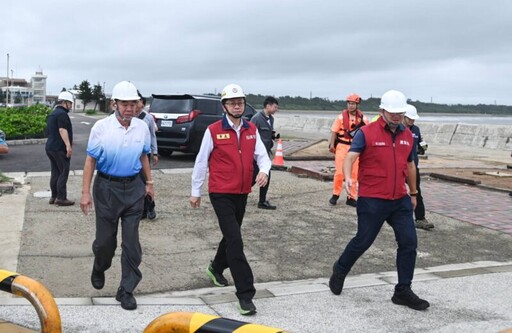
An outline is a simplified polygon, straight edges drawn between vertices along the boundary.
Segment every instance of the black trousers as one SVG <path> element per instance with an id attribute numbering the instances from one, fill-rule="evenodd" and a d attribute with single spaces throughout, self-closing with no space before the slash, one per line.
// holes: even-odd
<path id="1" fill-rule="evenodd" d="M 415 218 L 416 220 L 425 218 L 425 208 L 421 191 L 420 184 L 420 176 L 419 169 L 416 165 L 417 178 L 416 176 L 416 186 L 417 192 L 418 192 L 416 197 L 417 201 L 417 204 L 414 211 Z"/>
<path id="2" fill-rule="evenodd" d="M 69 174 L 70 168 L 70 158 L 66 157 L 66 152 L 60 151 L 54 151 L 46 150 L 46 153 L 50 161 L 51 165 L 51 174 L 50 181 L 51 197 L 56 199 L 63 200 L 67 199 L 67 182 Z"/>
<path id="3" fill-rule="evenodd" d="M 271 173 L 269 169 L 268 179 L 267 183 L 264 187 L 260 187 L 259 190 L 259 203 L 262 203 L 268 200 L 266 198 L 267 195 L 270 183 Z M 254 186 L 256 178 L 259 172 L 259 169 L 257 164 L 255 160 L 254 159 L 253 166 L 254 164 L 252 186 Z"/>
<path id="4" fill-rule="evenodd" d="M 254 281 L 253 274 L 243 250 L 243 243 L 241 231 L 241 227 L 247 203 L 248 194 L 228 194 L 210 193 L 210 199 L 218 219 L 219 226 L 221 230 L 223 237 L 219 244 L 215 257 L 212 263 L 213 269 L 218 272 L 223 272 L 226 268 L 230 269 L 235 285 L 237 299 L 252 300 L 255 294 Z"/>
<path id="5" fill-rule="evenodd" d="M 94 266 L 97 271 L 103 272 L 110 268 L 117 246 L 117 235 L 120 218 L 122 231 L 121 258 L 121 265 L 122 275 L 120 285 L 126 292 L 133 292 L 142 278 L 142 274 L 139 268 L 142 258 L 142 251 L 139 240 L 139 226 L 144 202 L 145 186 L 141 176 L 129 182 L 115 182 L 97 176 L 94 182 L 93 191 L 96 219 L 96 235 L 92 248 L 95 257 Z"/>

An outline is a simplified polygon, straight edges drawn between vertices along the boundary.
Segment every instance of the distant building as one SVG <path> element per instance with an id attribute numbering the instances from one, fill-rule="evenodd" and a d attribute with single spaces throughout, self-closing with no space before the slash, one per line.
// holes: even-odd
<path id="1" fill-rule="evenodd" d="M 0 77 L 0 90 L 4 98 L 8 95 L 9 100 L 4 102 L 10 105 L 18 104 L 25 105 L 30 105 L 40 103 L 46 103 L 46 82 L 47 76 L 41 71 L 37 71 L 31 78 L 31 82 L 27 82 L 25 79 L 15 78 Z"/>

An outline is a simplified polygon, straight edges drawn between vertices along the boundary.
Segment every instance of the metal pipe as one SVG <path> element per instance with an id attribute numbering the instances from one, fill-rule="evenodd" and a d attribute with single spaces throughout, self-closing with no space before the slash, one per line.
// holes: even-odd
<path id="1" fill-rule="evenodd" d="M 234 332 L 239 333 L 287 333 L 280 329 L 228 319 L 216 316 L 199 313 L 177 312 L 171 312 L 160 316 L 153 320 L 142 333 L 166 333 L 170 332 L 179 333 L 193 333 L 197 332 L 224 333 Z"/>
<path id="2" fill-rule="evenodd" d="M 62 329 L 60 313 L 53 297 L 49 291 L 40 283 L 32 279 L 16 273 L 3 270 L 0 270 L 0 290 L 12 293 L 12 294 L 23 297 L 29 301 L 34 307 L 39 316 L 42 333 L 61 333 Z"/>

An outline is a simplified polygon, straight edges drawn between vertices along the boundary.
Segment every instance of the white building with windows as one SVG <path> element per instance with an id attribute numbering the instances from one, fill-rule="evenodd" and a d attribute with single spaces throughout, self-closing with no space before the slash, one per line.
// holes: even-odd
<path id="1" fill-rule="evenodd" d="M 41 71 L 37 71 L 31 78 L 30 82 L 28 82 L 24 79 L 18 78 L 14 78 L 0 77 L 0 90 L 3 97 L 4 103 L 11 105 L 19 104 L 20 105 L 30 105 L 40 103 L 46 103 L 46 85 L 47 76 Z M 7 101 L 4 99 L 8 97 Z"/>

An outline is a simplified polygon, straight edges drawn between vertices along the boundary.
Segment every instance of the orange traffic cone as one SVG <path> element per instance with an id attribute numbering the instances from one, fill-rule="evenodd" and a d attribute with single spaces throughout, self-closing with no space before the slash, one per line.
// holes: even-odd
<path id="1" fill-rule="evenodd" d="M 278 142 L 276 151 L 272 164 L 275 167 L 284 167 L 283 148 L 281 139 L 279 139 Z"/>

